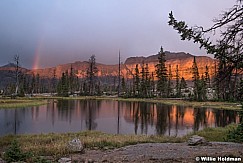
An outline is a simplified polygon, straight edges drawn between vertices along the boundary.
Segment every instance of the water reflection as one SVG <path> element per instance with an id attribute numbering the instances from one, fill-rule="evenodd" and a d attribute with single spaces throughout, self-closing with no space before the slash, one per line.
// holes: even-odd
<path id="1" fill-rule="evenodd" d="M 74 132 L 88 130 L 99 130 L 107 133 L 128 134 L 154 134 L 174 136 L 181 136 L 193 131 L 197 131 L 207 127 L 216 127 L 221 126 L 223 127 L 233 122 L 238 124 L 239 120 L 237 112 L 233 111 L 219 110 L 203 108 L 196 108 L 180 106 L 173 106 L 161 104 L 157 104 L 142 102 L 121 102 L 110 100 L 50 100 L 47 105 L 36 107 L 29 107 L 18 109 L 0 109 L 0 135 L 12 134 L 35 133 L 66 132 Z"/>

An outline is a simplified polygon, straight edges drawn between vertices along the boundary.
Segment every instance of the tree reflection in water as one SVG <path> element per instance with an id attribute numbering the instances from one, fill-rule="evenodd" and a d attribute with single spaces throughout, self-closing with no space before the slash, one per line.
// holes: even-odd
<path id="1" fill-rule="evenodd" d="M 206 127 L 223 127 L 231 123 L 235 123 L 239 122 L 239 117 L 236 111 L 219 110 L 207 108 L 196 108 L 185 106 L 166 105 L 159 103 L 137 102 L 128 102 L 108 100 L 50 100 L 48 104 L 38 107 L 34 107 L 14 109 L 0 109 L 0 135 L 12 134 L 31 133 L 67 132 L 74 132 L 86 130 L 97 130 L 109 133 L 124 134 L 145 134 L 149 135 L 154 134 L 176 136 L 181 136 L 191 132 L 200 130 Z"/>
<path id="2" fill-rule="evenodd" d="M 176 106 L 160 104 L 160 103 L 156 104 L 143 102 L 133 102 L 129 104 L 131 105 L 127 105 L 125 118 L 129 123 L 129 119 L 132 119 L 134 124 L 134 134 L 148 134 L 148 128 L 152 128 L 155 127 L 155 133 L 160 135 L 179 136 L 181 135 L 182 130 L 197 131 L 206 127 L 212 127 L 225 126 L 233 122 L 237 124 L 237 112 L 234 111 L 218 110 L 203 108 L 196 108 L 181 106 Z M 138 131 L 140 128 L 140 132 Z"/>

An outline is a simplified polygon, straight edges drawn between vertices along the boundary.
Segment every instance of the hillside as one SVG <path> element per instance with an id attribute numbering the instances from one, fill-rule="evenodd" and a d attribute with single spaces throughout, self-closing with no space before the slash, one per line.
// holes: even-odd
<path id="1" fill-rule="evenodd" d="M 167 68 L 170 64 L 172 68 L 172 75 L 175 76 L 175 73 L 176 65 L 178 65 L 179 69 L 180 76 L 185 78 L 186 80 L 190 80 L 192 79 L 191 70 L 193 59 L 193 55 L 184 53 L 183 52 L 177 53 L 166 52 L 166 64 Z M 81 78 L 86 76 L 85 75 L 86 71 L 88 67 L 88 62 L 86 61 L 78 61 L 74 63 L 65 64 L 50 68 L 40 69 L 30 71 L 29 73 L 39 74 L 40 76 L 49 78 L 53 77 L 55 71 L 57 77 L 60 78 L 63 72 L 67 71 L 65 70 L 70 70 L 71 66 L 72 66 L 77 76 Z M 125 62 L 121 66 L 121 74 L 126 78 L 132 78 L 132 73 L 134 73 L 134 70 L 137 64 L 141 65 L 143 63 L 148 64 L 150 73 L 155 72 L 155 65 L 157 64 L 157 60 L 158 56 L 156 55 L 152 55 L 148 57 L 131 57 L 127 58 Z M 211 76 L 214 74 L 215 60 L 209 57 L 205 56 L 198 56 L 196 58 L 200 75 L 204 73 L 206 64 L 209 68 L 209 72 Z M 109 76 L 114 76 L 118 75 L 118 64 L 116 65 L 107 65 L 99 63 L 97 63 L 97 68 L 99 69 L 98 76 L 102 77 Z"/>
<path id="2" fill-rule="evenodd" d="M 72 66 L 76 75 L 80 78 L 85 77 L 86 73 L 89 63 L 86 61 L 77 61 L 77 62 L 59 65 L 55 67 L 41 69 L 29 70 L 24 68 L 20 68 L 22 72 L 28 75 L 39 74 L 43 78 L 52 78 L 55 72 L 56 78 L 60 78 L 63 72 L 70 71 L 71 67 Z M 181 52 L 179 53 L 166 52 L 166 65 L 168 68 L 171 64 L 172 71 L 172 75 L 175 76 L 176 65 L 178 64 L 180 77 L 184 77 L 187 81 L 192 79 L 191 69 L 193 61 L 193 55 Z M 136 63 L 140 65 L 139 67 L 141 71 L 141 65 L 143 62 L 148 65 L 150 73 L 155 72 L 155 66 L 157 62 L 158 55 L 152 55 L 147 57 L 131 57 L 127 58 L 125 62 L 121 66 L 121 74 L 126 78 L 132 78 L 135 71 Z M 0 67 L 0 86 L 2 87 L 14 80 L 15 64 L 11 63 L 4 66 Z M 212 77 L 215 70 L 215 60 L 209 57 L 205 56 L 197 56 L 196 59 L 198 66 L 200 75 L 204 73 L 206 64 L 209 68 L 209 72 Z M 97 67 L 99 70 L 98 75 L 99 77 L 116 76 L 118 75 L 118 64 L 114 65 L 109 65 L 97 63 Z"/>

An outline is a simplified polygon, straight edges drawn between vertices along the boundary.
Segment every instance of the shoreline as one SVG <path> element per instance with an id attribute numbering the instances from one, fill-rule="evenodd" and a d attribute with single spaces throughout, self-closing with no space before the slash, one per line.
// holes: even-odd
<path id="1" fill-rule="evenodd" d="M 47 101 L 48 99 L 61 100 L 112 100 L 116 101 L 133 102 L 140 102 L 157 103 L 169 105 L 186 106 L 190 107 L 207 108 L 217 109 L 224 110 L 232 110 L 239 111 L 242 107 L 240 103 L 221 102 L 209 101 L 201 102 L 193 101 L 189 101 L 181 99 L 176 99 L 170 98 L 172 99 L 152 98 L 125 98 L 117 97 L 111 96 L 113 97 L 107 96 L 88 96 L 68 97 L 47 97 L 35 96 L 37 97 L 25 98 L 27 97 L 13 99 L 7 98 L 0 98 L 0 109 L 15 108 L 24 107 L 37 106 L 44 105 L 48 103 Z"/>
<path id="2" fill-rule="evenodd" d="M 204 137 L 208 141 L 225 142 L 227 133 L 231 130 L 237 126 L 234 123 L 225 127 L 213 128 L 206 128 L 202 130 L 187 134 L 186 136 L 180 137 L 157 135 L 129 135 L 107 134 L 102 132 L 94 131 L 87 131 L 72 133 L 60 133 L 38 134 L 12 135 L 0 137 L 0 158 L 2 157 L 1 155 L 10 145 L 13 140 L 17 140 L 20 144 L 21 148 L 24 152 L 30 152 L 37 156 L 51 156 L 56 159 L 65 156 L 70 155 L 75 153 L 70 152 L 67 147 L 67 143 L 73 139 L 76 138 L 80 139 L 86 150 L 91 151 L 101 151 L 114 150 L 125 147 L 133 145 L 145 144 L 150 143 L 154 144 L 159 143 L 163 144 L 165 143 L 169 144 L 180 143 L 184 143 L 193 135 L 198 135 Z"/>
<path id="3" fill-rule="evenodd" d="M 59 100 L 57 99 L 64 100 L 107 100 L 111 100 L 129 102 L 142 102 L 157 103 L 171 105 L 197 107 L 205 108 L 209 108 L 225 110 L 235 110 L 237 111 L 241 109 L 241 104 L 236 102 L 232 103 L 228 102 L 223 102 L 207 101 L 201 102 L 193 101 L 189 101 L 181 99 L 179 101 L 176 97 L 175 99 L 171 98 L 172 99 L 164 98 L 166 99 L 160 98 L 126 98 L 110 96 L 79 96 L 77 97 L 36 97 L 34 98 L 41 99 L 54 99 Z"/>

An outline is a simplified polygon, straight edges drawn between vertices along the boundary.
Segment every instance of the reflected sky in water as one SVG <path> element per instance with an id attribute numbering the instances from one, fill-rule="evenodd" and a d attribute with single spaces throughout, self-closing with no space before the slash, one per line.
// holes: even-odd
<path id="1" fill-rule="evenodd" d="M 75 132 L 89 130 L 96 130 L 108 133 L 119 134 L 135 134 L 158 135 L 181 136 L 185 135 L 190 132 L 200 130 L 206 127 L 223 127 L 231 123 L 238 123 L 239 121 L 238 113 L 235 111 L 219 110 L 207 108 L 197 108 L 150 103 L 140 102 L 121 102 L 110 100 L 50 100 L 47 105 L 14 109 L 0 109 L 0 136 L 9 134 L 46 133 L 57 132 L 55 133 L 71 132 Z"/>

